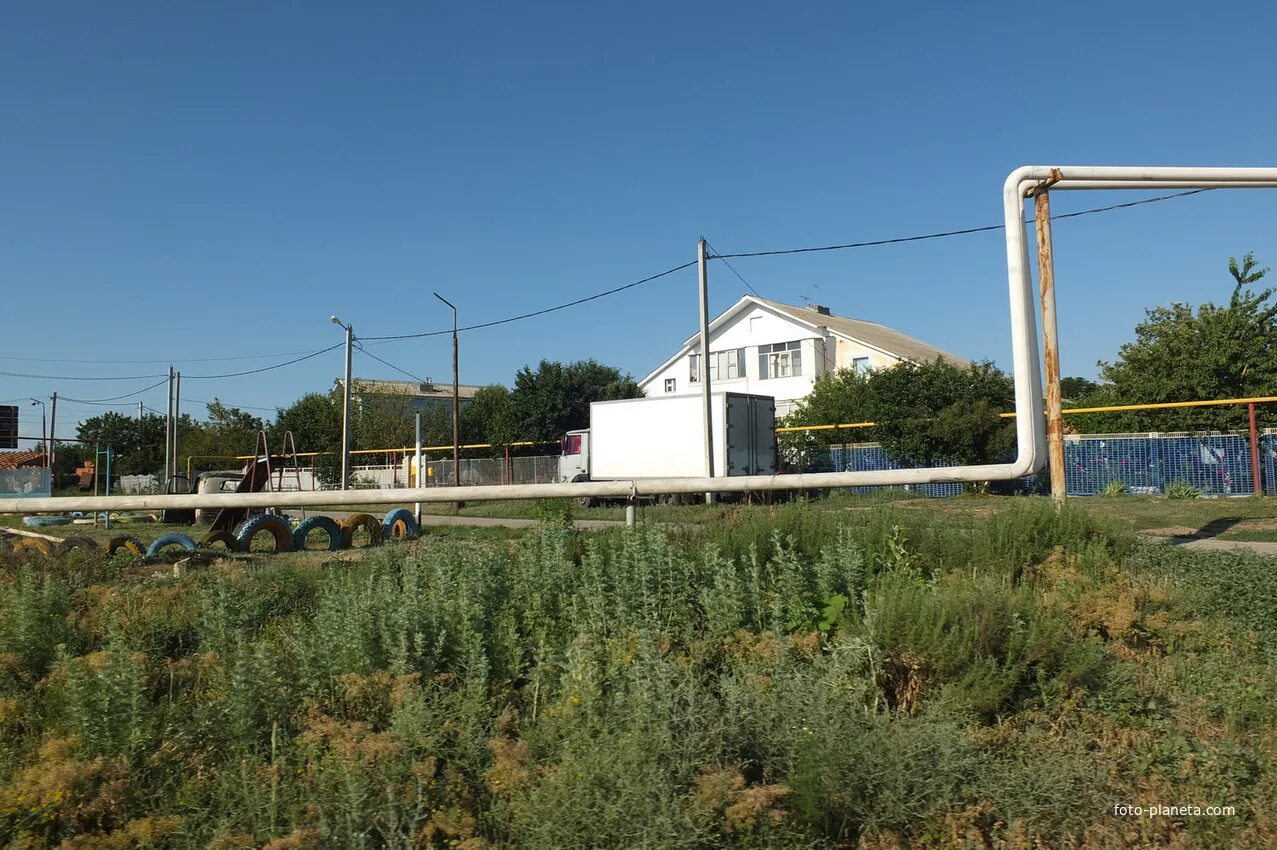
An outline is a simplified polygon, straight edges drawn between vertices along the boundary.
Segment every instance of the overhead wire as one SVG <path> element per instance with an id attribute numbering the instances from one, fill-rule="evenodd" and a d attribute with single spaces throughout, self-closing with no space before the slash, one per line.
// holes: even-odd
<path id="1" fill-rule="evenodd" d="M 32 362 L 78 364 L 169 364 L 218 362 L 293 356 L 309 353 L 305 351 L 292 351 L 262 354 L 193 358 L 133 359 L 116 360 L 112 359 L 64 359 L 28 357 L 8 355 L 0 355 L 0 360 Z"/>
<path id="2" fill-rule="evenodd" d="M 762 294 L 739 273 L 732 264 L 715 250 L 707 238 L 706 244 L 714 255 L 723 262 L 726 267 L 755 295 L 762 298 Z"/>
<path id="3" fill-rule="evenodd" d="M 458 332 L 476 330 L 501 325 L 554 312 L 604 297 L 651 282 L 695 265 L 697 261 L 693 260 L 641 279 L 588 296 L 547 308 L 497 320 L 456 328 Z M 451 334 L 453 329 L 398 335 L 362 337 L 363 342 L 386 341 L 420 338 Z"/>
<path id="4" fill-rule="evenodd" d="M 362 353 L 390 368 L 408 377 L 412 378 L 419 383 L 429 383 L 428 381 L 389 362 L 368 351 L 359 341 L 355 341 L 355 345 Z"/>
<path id="5" fill-rule="evenodd" d="M 725 254 L 716 254 L 709 259 L 742 258 L 820 252 L 914 242 L 1001 230 L 1005 228 L 1005 224 L 998 224 L 910 236 L 832 245 Z M 1214 190 L 1207 188 L 1201 188 L 1067 213 L 1052 215 L 1051 220 L 1067 219 L 1186 197 Z M 1033 219 L 1025 219 L 1025 224 L 1031 223 Z"/>
<path id="6" fill-rule="evenodd" d="M 99 399 L 80 399 L 63 396 L 59 396 L 59 400 L 82 404 L 99 405 L 107 405 L 107 403 L 121 400 L 139 395 L 156 388 L 167 382 L 167 375 L 163 379 L 156 383 L 135 391 L 117 396 Z"/>

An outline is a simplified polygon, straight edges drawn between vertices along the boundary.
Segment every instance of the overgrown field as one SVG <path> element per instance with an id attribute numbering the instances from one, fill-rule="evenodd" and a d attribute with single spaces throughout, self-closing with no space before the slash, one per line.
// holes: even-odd
<path id="1" fill-rule="evenodd" d="M 98 562 L 0 563 L 0 848 L 182 848 L 807 848 L 1270 847 L 1277 839 L 1277 564 L 1253 556 L 1190 553 L 1136 539 L 1077 511 L 1020 501 L 989 517 L 929 516 L 885 507 L 843 515 L 803 507 L 725 512 L 708 531 L 619 530 L 581 538 L 551 524 L 514 541 L 428 539 L 373 551 L 362 561 L 283 557 L 220 562 L 174 579 L 168 570 Z M 1229 816 L 1120 816 L 1113 806 L 1234 806 Z"/>

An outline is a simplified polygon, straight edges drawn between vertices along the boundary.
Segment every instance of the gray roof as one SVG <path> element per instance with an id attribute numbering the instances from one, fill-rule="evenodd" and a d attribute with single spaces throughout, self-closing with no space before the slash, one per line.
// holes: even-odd
<path id="1" fill-rule="evenodd" d="M 805 322 L 826 327 L 833 333 L 862 342 L 903 359 L 918 363 L 930 362 L 940 358 L 959 366 L 967 366 L 970 361 L 878 323 L 835 315 L 826 315 L 810 307 L 798 307 L 761 298 L 755 299 L 778 311 Z"/>

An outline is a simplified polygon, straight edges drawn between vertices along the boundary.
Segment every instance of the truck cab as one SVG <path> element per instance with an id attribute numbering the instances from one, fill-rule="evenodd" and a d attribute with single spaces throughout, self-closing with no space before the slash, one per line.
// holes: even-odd
<path id="1" fill-rule="evenodd" d="M 590 476 L 590 429 L 568 431 L 562 442 L 559 463 L 558 480 L 566 482 L 588 480 Z"/>

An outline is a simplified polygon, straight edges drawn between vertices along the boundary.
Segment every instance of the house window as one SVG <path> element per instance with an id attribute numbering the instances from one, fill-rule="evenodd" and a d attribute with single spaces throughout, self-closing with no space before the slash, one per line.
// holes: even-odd
<path id="1" fill-rule="evenodd" d="M 711 382 L 729 380 L 734 380 L 746 377 L 745 356 L 745 348 L 740 348 L 719 352 L 711 352 L 709 356 L 709 375 Z M 696 383 L 700 381 L 700 356 L 692 353 L 689 357 L 689 382 Z"/>
<path id="2" fill-rule="evenodd" d="M 711 381 L 732 380 L 745 377 L 745 353 L 744 348 L 719 352 L 711 352 L 709 363 Z"/>
<path id="3" fill-rule="evenodd" d="M 870 368 L 870 357 L 856 357 L 852 359 L 852 369 L 856 372 L 867 372 Z"/>
<path id="4" fill-rule="evenodd" d="M 801 341 L 794 341 L 759 346 L 759 372 L 761 379 L 802 376 L 801 348 Z"/>
<path id="5" fill-rule="evenodd" d="M 664 385 L 666 393 L 674 393 L 676 390 L 676 378 L 669 378 L 665 380 Z"/>

